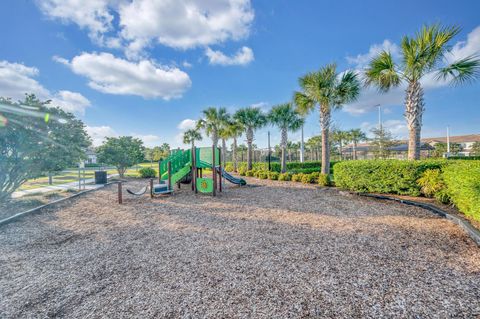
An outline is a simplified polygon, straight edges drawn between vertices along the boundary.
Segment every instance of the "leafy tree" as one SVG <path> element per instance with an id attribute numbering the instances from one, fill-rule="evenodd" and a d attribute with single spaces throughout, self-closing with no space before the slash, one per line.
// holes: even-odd
<path id="1" fill-rule="evenodd" d="M 421 83 L 421 79 L 436 72 L 436 80 L 447 80 L 454 84 L 459 84 L 474 80 L 478 77 L 480 69 L 480 60 L 475 56 L 466 57 L 452 62 L 447 55 L 451 47 L 449 45 L 450 40 L 461 31 L 457 26 L 445 27 L 438 24 L 424 26 L 414 37 L 404 36 L 401 45 L 402 63 L 396 63 L 391 53 L 384 50 L 371 60 L 366 71 L 366 84 L 375 86 L 382 92 L 387 92 L 393 87 L 397 87 L 404 81 L 407 85 L 405 104 L 405 115 L 409 131 L 408 159 L 420 159 L 420 146 L 422 119 L 425 110 L 424 103 L 424 93 Z"/>
<path id="2" fill-rule="evenodd" d="M 226 162 L 226 153 L 227 151 L 226 140 L 230 138 L 231 137 L 230 126 L 232 122 L 231 116 L 227 113 L 224 118 L 222 122 L 220 124 L 218 131 L 218 135 L 219 137 L 222 141 L 222 145 L 221 154 L 222 162 Z"/>
<path id="3" fill-rule="evenodd" d="M 288 139 L 288 131 L 296 131 L 300 129 L 304 122 L 304 120 L 291 104 L 292 103 L 285 103 L 273 107 L 268 115 L 269 122 L 276 126 L 280 129 L 281 133 L 281 141 L 280 145 L 282 150 L 281 163 L 281 172 L 284 173 L 286 172 L 286 151 Z"/>
<path id="4" fill-rule="evenodd" d="M 197 122 L 197 128 L 204 129 L 207 135 L 211 137 L 213 146 L 217 147 L 218 143 L 218 136 L 219 130 L 226 121 L 228 121 L 228 114 L 225 108 L 220 108 L 210 107 L 203 111 L 203 115 L 204 117 Z"/>
<path id="5" fill-rule="evenodd" d="M 170 147 L 168 143 L 164 143 L 160 146 L 155 146 L 152 150 L 152 160 L 156 162 L 160 161 L 160 160 L 165 158 L 169 156 L 170 152 Z"/>
<path id="6" fill-rule="evenodd" d="M 107 139 L 102 145 L 97 148 L 97 155 L 99 161 L 106 164 L 115 166 L 121 178 L 123 178 L 125 172 L 128 168 L 141 162 L 144 160 L 144 148 L 143 143 L 140 139 L 129 136 L 123 136 L 121 137 L 107 137 Z"/>
<path id="7" fill-rule="evenodd" d="M 321 172 L 324 174 L 330 174 L 329 135 L 332 110 L 340 108 L 343 104 L 351 102 L 357 99 L 360 91 L 360 83 L 356 73 L 352 71 L 346 71 L 341 75 L 337 73 L 335 64 L 330 64 L 315 72 L 309 73 L 299 79 L 300 85 L 302 92 L 295 92 L 294 99 L 298 109 L 301 114 L 306 114 L 310 112 L 318 105 L 320 114 L 320 124 L 322 131 L 322 165 Z"/>
<path id="8" fill-rule="evenodd" d="M 480 156 L 480 142 L 474 142 L 471 148 L 471 154 L 475 156 Z"/>
<path id="9" fill-rule="evenodd" d="M 0 201 L 4 201 L 20 186 L 29 178 L 37 177 L 47 171 L 60 170 L 80 161 L 85 155 L 85 149 L 90 145 L 90 141 L 84 129 L 83 123 L 71 114 L 54 107 L 49 107 L 50 101 L 40 101 L 34 94 L 26 94 L 24 101 L 14 102 L 10 99 L 0 98 L 0 110 L 3 114 L 4 124 L 0 129 Z"/>
<path id="10" fill-rule="evenodd" d="M 195 141 L 200 141 L 202 140 L 202 136 L 198 128 L 193 128 L 195 129 L 190 129 L 184 132 L 183 137 L 183 143 L 186 144 L 191 144 L 192 150 L 195 145 Z"/>
<path id="11" fill-rule="evenodd" d="M 371 140 L 371 145 L 375 158 L 379 158 L 384 159 L 388 158 L 391 154 L 391 148 L 399 144 L 393 137 L 390 131 L 384 127 L 380 126 L 379 128 L 373 128 L 371 131 L 374 136 Z"/>
<path id="12" fill-rule="evenodd" d="M 434 151 L 433 149 L 432 156 L 434 157 L 438 157 L 439 158 L 445 156 L 443 155 L 447 153 L 448 148 L 447 143 L 436 143 L 434 146 Z M 461 152 L 463 148 L 462 148 L 461 144 L 455 143 L 450 143 L 450 152 L 452 155 L 456 155 L 460 152 Z"/>
<path id="13" fill-rule="evenodd" d="M 267 121 L 267 117 L 263 113 L 260 108 L 256 107 L 249 107 L 238 110 L 234 115 L 234 119 L 243 126 L 246 132 L 247 146 L 248 150 L 247 155 L 247 166 L 248 170 L 252 170 L 252 147 L 254 136 L 254 131 L 266 125 Z"/>
<path id="14" fill-rule="evenodd" d="M 356 160 L 357 158 L 357 146 L 359 142 L 367 140 L 367 137 L 365 133 L 359 129 L 353 129 L 349 131 L 348 130 L 349 139 L 353 144 L 353 159 Z"/>

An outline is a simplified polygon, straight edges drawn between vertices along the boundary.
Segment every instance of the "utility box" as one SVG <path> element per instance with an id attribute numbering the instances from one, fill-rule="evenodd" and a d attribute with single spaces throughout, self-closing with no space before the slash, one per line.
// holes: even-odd
<path id="1" fill-rule="evenodd" d="M 107 182 L 107 172 L 105 171 L 95 171 L 95 184 L 106 184 Z"/>

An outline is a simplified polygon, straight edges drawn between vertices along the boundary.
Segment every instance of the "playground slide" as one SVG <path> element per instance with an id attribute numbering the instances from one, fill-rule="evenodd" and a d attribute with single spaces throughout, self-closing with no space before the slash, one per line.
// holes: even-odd
<path id="1" fill-rule="evenodd" d="M 237 178 L 233 176 L 227 172 L 222 168 L 222 176 L 226 179 L 231 183 L 238 185 L 242 185 L 240 186 L 246 185 L 246 181 L 245 180 L 241 178 Z M 219 169 L 221 168 L 217 167 L 217 171 L 221 170 Z"/>

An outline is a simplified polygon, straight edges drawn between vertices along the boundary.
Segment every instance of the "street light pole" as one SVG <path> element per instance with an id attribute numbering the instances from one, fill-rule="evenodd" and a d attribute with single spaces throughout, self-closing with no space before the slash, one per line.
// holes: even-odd
<path id="1" fill-rule="evenodd" d="M 270 172 L 271 168 L 271 156 L 270 139 L 270 131 L 268 131 L 268 169 Z"/>
<path id="2" fill-rule="evenodd" d="M 304 126 L 302 123 L 301 132 L 301 141 L 300 158 L 300 162 L 303 163 L 304 161 Z"/>

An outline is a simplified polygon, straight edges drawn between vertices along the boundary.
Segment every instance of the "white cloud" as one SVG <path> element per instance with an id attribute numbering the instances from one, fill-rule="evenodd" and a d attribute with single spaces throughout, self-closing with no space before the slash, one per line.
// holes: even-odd
<path id="1" fill-rule="evenodd" d="M 404 119 L 400 120 L 388 120 L 382 122 L 382 126 L 392 134 L 394 138 L 399 139 L 405 139 L 408 135 L 408 128 Z M 378 128 L 378 123 L 363 122 L 360 126 L 362 130 L 366 132 L 368 137 L 373 137 L 371 130 L 374 128 Z"/>
<path id="2" fill-rule="evenodd" d="M 366 66 L 370 61 L 373 57 L 377 56 L 380 52 L 385 51 L 389 51 L 394 57 L 398 57 L 399 53 L 399 48 L 396 44 L 391 42 L 390 40 L 386 39 L 380 44 L 375 44 L 370 47 L 368 53 L 364 54 L 359 54 L 355 57 L 347 56 L 347 60 L 350 64 L 354 64 L 359 68 Z"/>
<path id="3" fill-rule="evenodd" d="M 209 63 L 215 65 L 222 65 L 226 66 L 233 65 L 246 65 L 254 60 L 254 55 L 252 49 L 244 46 L 239 50 L 232 56 L 228 56 L 223 53 L 224 52 L 212 50 L 211 48 L 207 48 L 205 54 L 209 59 Z"/>
<path id="4" fill-rule="evenodd" d="M 175 67 L 169 67 L 158 65 L 151 61 L 147 60 L 143 60 L 136 62 L 132 62 L 116 57 L 109 53 L 82 53 L 69 61 L 65 59 L 56 57 L 55 60 L 69 66 L 74 73 L 85 76 L 89 79 L 88 85 L 93 89 L 105 93 L 121 95 L 134 95 L 141 96 L 145 98 L 156 98 L 160 97 L 166 100 L 179 97 L 191 86 L 191 81 L 188 74 Z"/>
<path id="5" fill-rule="evenodd" d="M 187 68 L 191 68 L 193 65 L 187 61 L 184 61 L 182 64 L 183 67 Z"/>
<path id="6" fill-rule="evenodd" d="M 84 114 L 86 108 L 90 106 L 91 104 L 89 100 L 79 93 L 65 90 L 61 90 L 52 97 L 52 101 L 51 105 L 58 106 L 64 110 L 70 112 L 80 114 Z"/>
<path id="7" fill-rule="evenodd" d="M 447 57 L 448 61 L 454 61 L 459 59 L 468 57 L 474 55 L 480 55 L 480 26 L 478 26 L 467 35 L 467 41 L 461 41 L 456 43 L 453 47 L 450 53 Z"/>
<path id="8" fill-rule="evenodd" d="M 108 7 L 109 5 L 114 3 L 114 1 L 108 0 L 85 0 L 81 1 L 75 0 L 36 0 L 37 4 L 43 14 L 44 14 L 52 19 L 58 19 L 65 23 L 74 23 L 83 29 L 87 29 L 91 38 L 97 43 L 103 43 L 103 34 L 107 32 L 112 31 L 113 27 L 112 22 L 114 18 Z"/>
<path id="9" fill-rule="evenodd" d="M 177 127 L 178 129 L 182 130 L 186 130 L 195 128 L 196 124 L 196 121 L 191 119 L 185 119 L 179 123 Z"/>
<path id="10" fill-rule="evenodd" d="M 118 135 L 114 129 L 109 126 L 86 126 L 86 130 L 88 134 L 92 139 L 92 142 L 94 146 L 98 146 L 102 144 L 106 137 L 117 137 Z"/>
<path id="11" fill-rule="evenodd" d="M 142 140 L 145 146 L 148 147 L 160 146 L 161 142 L 161 138 L 158 136 L 149 134 L 145 135 L 133 133 L 132 136 L 141 140 Z"/>
<path id="12" fill-rule="evenodd" d="M 76 23 L 80 28 L 88 30 L 90 36 L 95 43 L 111 47 L 125 46 L 127 55 L 132 58 L 140 56 L 143 49 L 152 44 L 156 43 L 175 48 L 186 49 L 216 44 L 230 40 L 237 40 L 247 37 L 254 17 L 254 13 L 249 0 L 133 0 L 129 1 L 117 0 L 37 0 L 38 6 L 45 15 L 53 19 L 57 19 L 67 23 Z M 117 14 L 119 19 L 113 19 Z"/>
<path id="13" fill-rule="evenodd" d="M 184 49 L 224 42 L 229 39 L 237 40 L 245 37 L 249 34 L 250 26 L 254 16 L 249 0 L 219 0 L 215 1 L 195 0 L 135 0 L 120 6 L 119 12 L 122 37 L 137 47 L 137 51 L 153 40 L 170 47 Z M 139 15 L 143 19 L 138 19 Z"/>
<path id="14" fill-rule="evenodd" d="M 40 84 L 35 78 L 39 75 L 39 70 L 34 67 L 30 67 L 20 63 L 12 63 L 5 61 L 0 61 L 0 96 L 12 98 L 14 100 L 23 100 L 25 93 L 34 93 L 39 99 L 44 100 L 51 99 L 52 101 L 51 106 L 58 106 L 66 111 L 80 114 L 84 114 L 86 108 L 90 106 L 91 104 L 89 100 L 79 93 L 65 90 L 62 90 L 56 93 L 51 92 Z"/>

